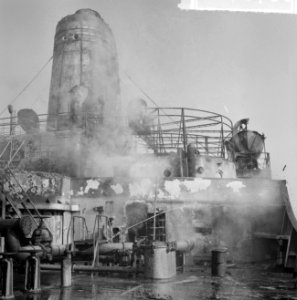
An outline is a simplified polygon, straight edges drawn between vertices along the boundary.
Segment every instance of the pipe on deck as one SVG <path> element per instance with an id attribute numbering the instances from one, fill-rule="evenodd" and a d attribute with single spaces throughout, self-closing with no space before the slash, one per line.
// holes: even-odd
<path id="1" fill-rule="evenodd" d="M 193 249 L 195 245 L 194 241 L 190 240 L 178 240 L 180 241 L 176 241 L 176 250 L 182 252 L 189 252 Z"/>
<path id="2" fill-rule="evenodd" d="M 106 254 L 114 251 L 127 250 L 132 250 L 133 248 L 133 243 L 126 242 L 124 243 L 107 243 L 99 245 L 99 252 L 102 254 Z"/>
<path id="3" fill-rule="evenodd" d="M 12 230 L 19 234 L 20 233 L 26 237 L 32 233 L 34 226 L 34 220 L 31 216 L 27 215 L 24 216 L 20 218 L 8 219 L 0 219 L 0 233 L 5 235 L 6 232 Z"/>
<path id="4" fill-rule="evenodd" d="M 102 254 L 107 254 L 111 253 L 115 251 L 123 251 L 127 250 L 132 251 L 133 249 L 133 243 L 127 242 L 123 242 L 125 243 L 109 243 L 99 244 L 99 253 Z M 83 255 L 89 254 L 93 254 L 93 244 L 90 244 L 89 248 L 85 249 L 87 250 L 77 251 L 77 252 Z"/>
<path id="5" fill-rule="evenodd" d="M 94 267 L 90 266 L 80 265 L 73 264 L 72 268 L 73 272 L 80 272 L 78 271 L 85 272 L 111 272 L 126 273 L 130 273 L 141 272 L 140 270 L 133 267 L 107 266 Z M 54 271 L 61 271 L 61 266 L 56 264 L 41 264 L 41 270 Z"/>

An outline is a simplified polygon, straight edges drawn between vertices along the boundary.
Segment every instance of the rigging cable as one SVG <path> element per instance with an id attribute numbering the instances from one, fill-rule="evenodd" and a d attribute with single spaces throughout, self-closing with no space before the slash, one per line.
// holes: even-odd
<path id="1" fill-rule="evenodd" d="M 175 120 L 171 117 L 173 116 L 168 115 L 164 109 L 159 107 L 159 106 L 145 91 L 137 84 L 136 83 L 131 77 L 131 76 L 124 71 L 123 73 L 124 73 L 127 78 L 131 81 L 134 86 L 142 92 L 144 96 L 152 102 L 156 107 L 157 108 L 164 113 L 164 117 L 165 116 L 172 120 L 173 121 Z"/>
<path id="2" fill-rule="evenodd" d="M 124 73 L 128 79 L 132 82 L 134 86 L 140 90 L 156 107 L 159 107 L 155 101 L 143 90 L 140 86 L 136 84 L 132 78 L 125 72 Z"/>
<path id="3" fill-rule="evenodd" d="M 13 104 L 24 91 L 29 87 L 40 74 L 50 62 L 52 60 L 53 56 L 52 55 L 49 59 L 42 67 L 33 77 L 25 86 L 10 102 L 9 104 Z M 6 110 L 6 108 L 4 108 L 0 113 L 0 117 Z"/>

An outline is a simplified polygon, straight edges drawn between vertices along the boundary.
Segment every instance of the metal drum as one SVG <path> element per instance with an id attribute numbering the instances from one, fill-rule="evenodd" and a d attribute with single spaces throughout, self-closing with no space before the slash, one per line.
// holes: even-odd
<path id="1" fill-rule="evenodd" d="M 218 248 L 212 250 L 211 265 L 211 272 L 212 276 L 217 276 L 222 277 L 225 275 L 226 269 L 226 255 L 227 249 L 225 248 Z"/>
<path id="2" fill-rule="evenodd" d="M 153 279 L 170 279 L 176 275 L 176 251 L 169 251 L 166 244 L 167 243 L 158 242 L 151 245 L 151 246 L 146 248 L 144 254 L 145 252 L 145 259 L 144 263 L 145 269 L 145 277 Z"/>

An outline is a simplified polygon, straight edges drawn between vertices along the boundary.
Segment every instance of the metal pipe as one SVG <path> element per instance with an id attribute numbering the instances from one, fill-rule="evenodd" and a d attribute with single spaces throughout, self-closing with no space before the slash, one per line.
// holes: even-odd
<path id="1" fill-rule="evenodd" d="M 21 261 L 26 260 L 31 254 L 32 253 L 39 253 L 43 251 L 41 247 L 39 246 L 30 245 L 26 246 L 21 246 L 19 240 L 17 239 L 12 235 L 8 235 L 8 240 L 7 244 L 12 243 L 15 248 L 10 250 L 9 248 L 9 250 L 16 253 L 13 257 L 18 260 Z"/>
<path id="2" fill-rule="evenodd" d="M 178 240 L 180 241 L 176 241 L 176 250 L 182 252 L 189 252 L 193 249 L 195 244 L 194 241 L 190 240 Z"/>
<path id="3" fill-rule="evenodd" d="M 18 225 L 20 219 L 16 218 L 14 219 L 0 219 L 0 233 L 2 233 L 6 231 L 8 229 L 14 228 L 13 227 Z"/>
<path id="4" fill-rule="evenodd" d="M 77 271 L 94 272 L 113 272 L 130 273 L 134 273 L 139 271 L 138 269 L 130 267 L 125 267 L 115 266 L 117 267 L 111 266 L 102 266 L 96 267 L 80 265 L 75 265 L 74 263 L 73 267 L 73 271 Z"/>
<path id="5" fill-rule="evenodd" d="M 129 273 L 142 272 L 142 270 L 141 269 L 137 269 L 134 267 L 130 267 L 110 266 L 103 266 L 95 267 L 89 266 L 72 264 L 72 269 L 75 273 L 77 271 L 82 272 L 80 271 L 87 272 L 112 272 Z M 55 271 L 61 271 L 61 265 L 55 264 L 41 264 L 41 268 L 42 270 Z"/>
<path id="6" fill-rule="evenodd" d="M 52 250 L 51 254 L 55 257 L 60 257 L 65 255 L 65 252 L 68 246 L 68 245 L 55 244 L 51 244 L 51 252 Z"/>
<path id="7" fill-rule="evenodd" d="M 109 243 L 99 244 L 99 247 L 100 255 L 103 254 L 107 254 L 115 251 L 119 251 L 130 250 L 132 251 L 133 247 L 133 243 L 129 243 L 125 242 L 127 243 Z M 94 249 L 91 247 L 84 251 L 81 251 L 82 255 L 84 253 L 89 253 L 93 252 Z"/>
<path id="8" fill-rule="evenodd" d="M 127 251 L 132 251 L 133 249 L 133 243 L 109 243 L 99 244 L 99 246 L 96 242 L 97 247 L 101 249 L 99 249 L 100 253 L 100 257 L 102 253 L 102 255 L 107 255 L 117 251 L 119 252 L 129 250 Z M 94 251 L 93 245 L 89 245 L 91 246 L 85 250 L 81 251 L 76 251 L 76 256 L 78 257 L 82 257 L 93 255 Z"/>
<path id="9" fill-rule="evenodd" d="M 5 234 L 7 231 L 12 229 L 16 231 L 17 234 L 19 234 L 19 231 L 25 236 L 32 234 L 33 226 L 33 218 L 27 215 L 24 215 L 24 216 L 20 218 L 6 219 L 0 219 L 0 232 L 1 234 Z"/>
<path id="10" fill-rule="evenodd" d="M 126 250 L 132 250 L 133 248 L 133 243 L 130 243 L 126 242 L 124 243 L 107 243 L 99 245 L 100 251 L 101 254 L 105 254 L 111 252 L 111 251 Z"/>
<path id="11" fill-rule="evenodd" d="M 8 219 L 1 219 L 0 222 L 0 232 L 5 238 L 6 250 L 12 252 L 14 252 L 18 254 L 16 254 L 16 258 L 20 259 L 20 260 L 24 259 L 29 255 L 22 253 L 17 253 L 18 252 L 23 248 L 20 241 L 21 240 L 25 237 L 31 234 L 33 229 L 33 221 L 31 217 L 29 216 L 23 216 L 22 218 Z"/>

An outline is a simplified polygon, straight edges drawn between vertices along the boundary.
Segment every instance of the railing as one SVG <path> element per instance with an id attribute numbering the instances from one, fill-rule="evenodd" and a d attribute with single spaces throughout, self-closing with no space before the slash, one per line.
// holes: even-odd
<path id="1" fill-rule="evenodd" d="M 233 125 L 231 120 L 222 115 L 203 110 L 184 108 L 152 108 L 147 110 L 145 117 L 145 122 L 141 123 L 146 125 L 142 128 L 138 128 L 137 134 L 144 139 L 151 148 L 157 153 L 166 153 L 181 148 L 185 150 L 188 144 L 194 144 L 201 155 L 202 154 L 206 154 L 212 156 L 225 157 L 225 141 L 231 138 Z"/>
<path id="2" fill-rule="evenodd" d="M 22 135 L 26 133 L 22 127 L 19 123 L 17 117 L 15 116 L 11 116 L 13 117 L 0 118 L 0 136 L 4 137 L 7 136 L 15 136 Z M 38 115 L 39 120 L 38 125 L 39 129 L 37 130 L 42 132 L 46 131 L 47 117 L 49 116 L 46 114 L 40 114 L 42 115 Z"/>
<path id="3" fill-rule="evenodd" d="M 89 232 L 86 222 L 85 217 L 81 216 L 72 216 L 68 229 L 67 234 L 66 244 L 71 246 L 71 250 L 75 252 L 75 248 L 74 243 L 76 239 L 75 238 L 75 229 L 77 228 L 75 225 L 75 220 L 81 220 L 82 224 L 82 226 L 78 226 L 78 228 L 82 228 L 83 231 L 82 236 L 79 236 L 78 240 L 85 240 L 91 238 L 93 238 L 92 237 Z M 70 235 L 71 233 L 71 237 Z"/>
<path id="4" fill-rule="evenodd" d="M 139 137 L 157 154 L 163 154 L 181 148 L 185 150 L 188 144 L 194 144 L 198 152 L 201 154 L 220 157 L 226 157 L 225 148 L 225 141 L 231 138 L 233 125 L 230 119 L 222 115 L 207 111 L 187 108 L 161 108 L 148 108 L 145 117 L 145 122 L 138 126 L 133 134 Z M 70 113 L 61 113 L 54 116 L 44 114 L 38 116 L 38 123 L 30 131 L 25 132 L 24 127 L 18 121 L 16 117 L 4 118 L 0 118 L 0 137 L 12 138 L 24 136 L 37 133 L 51 132 L 62 138 L 72 137 L 73 133 L 73 128 L 75 128 L 75 133 L 80 132 L 88 137 L 95 133 L 97 128 L 101 128 L 105 124 L 102 115 L 97 115 L 90 113 L 85 113 L 75 119 Z M 51 152 L 47 145 L 40 145 L 39 152 Z M 38 156 L 35 151 L 32 155 Z"/>

